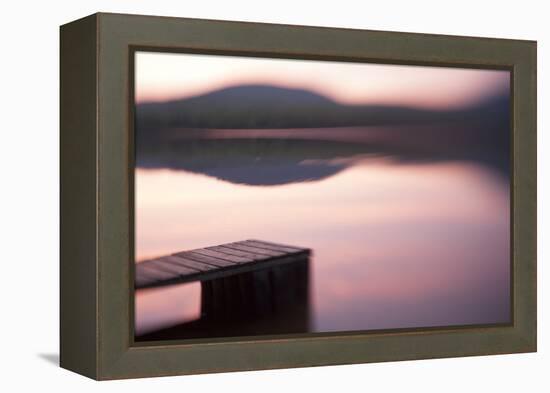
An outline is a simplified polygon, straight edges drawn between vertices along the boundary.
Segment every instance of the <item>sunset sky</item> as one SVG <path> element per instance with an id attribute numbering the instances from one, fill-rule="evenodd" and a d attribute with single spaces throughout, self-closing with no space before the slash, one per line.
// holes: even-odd
<path id="1" fill-rule="evenodd" d="M 221 88 L 242 84 L 267 84 L 285 87 L 309 89 L 344 104 L 392 104 L 430 108 L 448 108 L 464 106 L 494 94 L 509 90 L 509 71 L 439 67 L 428 67 L 300 60 L 274 59 L 245 57 L 137 52 L 136 56 L 135 83 L 136 102 L 163 101 L 202 94 Z"/>

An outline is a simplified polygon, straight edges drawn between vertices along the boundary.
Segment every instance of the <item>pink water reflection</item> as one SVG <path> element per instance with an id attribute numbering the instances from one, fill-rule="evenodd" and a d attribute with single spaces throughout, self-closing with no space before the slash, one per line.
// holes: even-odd
<path id="1" fill-rule="evenodd" d="M 171 170 L 136 170 L 136 257 L 140 260 L 181 250 L 203 247 L 251 238 L 257 238 L 309 247 L 315 252 L 312 261 L 312 331 L 333 331 L 472 324 L 502 323 L 510 320 L 509 267 L 509 205 L 508 184 L 497 173 L 480 165 L 457 162 L 418 164 L 399 164 L 383 159 L 367 158 L 358 164 L 322 181 L 262 187 L 233 184 L 203 175 Z M 200 288 L 189 290 L 175 286 L 167 296 L 164 289 L 138 293 L 136 299 L 136 328 L 145 330 L 177 323 L 197 315 L 200 298 Z"/>

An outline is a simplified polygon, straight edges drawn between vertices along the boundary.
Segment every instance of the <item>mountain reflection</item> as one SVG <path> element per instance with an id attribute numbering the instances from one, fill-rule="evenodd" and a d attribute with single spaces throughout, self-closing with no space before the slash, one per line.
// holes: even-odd
<path id="1" fill-rule="evenodd" d="M 236 93 L 229 89 L 204 96 L 158 104 L 139 104 L 136 109 L 136 165 L 141 168 L 182 170 L 208 175 L 231 183 L 268 186 L 325 179 L 355 164 L 366 156 L 386 157 L 398 162 L 474 161 L 490 167 L 507 176 L 509 164 L 509 99 L 504 96 L 498 96 L 459 110 L 437 111 L 377 106 L 345 106 L 304 93 L 300 96 L 290 94 L 286 89 L 264 87 L 263 89 L 244 89 L 250 94 L 263 94 L 256 104 L 248 97 L 249 108 L 232 101 Z M 293 107 L 286 103 L 283 111 L 281 102 L 285 97 L 294 99 Z M 213 112 L 210 104 L 219 110 Z"/>

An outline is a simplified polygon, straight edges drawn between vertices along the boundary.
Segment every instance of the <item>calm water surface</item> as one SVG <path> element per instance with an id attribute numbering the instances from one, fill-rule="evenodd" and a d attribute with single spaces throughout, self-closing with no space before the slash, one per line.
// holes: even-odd
<path id="1" fill-rule="evenodd" d="M 352 157 L 324 160 L 323 165 L 339 167 L 333 174 L 316 180 L 265 186 L 239 184 L 204 174 L 181 170 L 136 169 L 136 261 L 175 252 L 253 238 L 311 248 L 313 252 L 310 271 L 311 299 L 310 331 L 317 332 L 498 323 L 509 322 L 510 230 L 508 179 L 496 170 L 473 161 L 403 162 L 374 155 L 360 155 Z M 192 283 L 157 289 L 139 290 L 136 294 L 136 333 L 140 334 L 200 318 L 200 283 Z M 315 160 L 306 160 L 297 165 L 316 165 Z"/>

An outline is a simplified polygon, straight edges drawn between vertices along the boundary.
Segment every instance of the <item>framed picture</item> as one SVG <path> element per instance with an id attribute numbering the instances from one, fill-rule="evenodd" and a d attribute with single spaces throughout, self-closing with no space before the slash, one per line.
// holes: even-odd
<path id="1" fill-rule="evenodd" d="M 61 366 L 96 379 L 109 379 L 536 351 L 536 42 L 526 41 L 127 15 L 99 13 L 61 26 Z"/>

